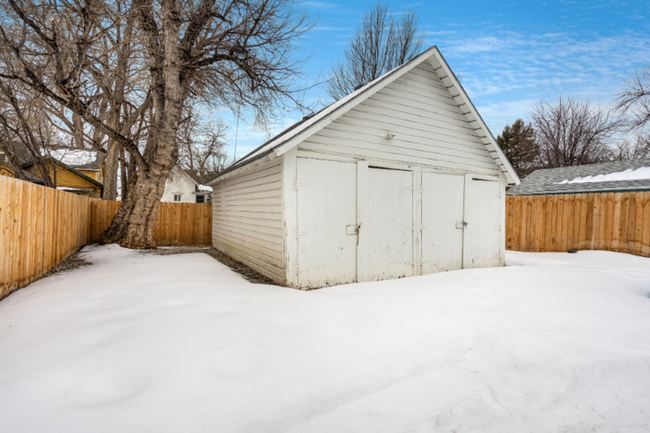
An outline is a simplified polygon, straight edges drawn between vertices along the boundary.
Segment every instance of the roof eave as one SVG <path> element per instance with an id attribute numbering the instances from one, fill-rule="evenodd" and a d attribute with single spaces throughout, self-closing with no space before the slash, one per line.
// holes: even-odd
<path id="1" fill-rule="evenodd" d="M 460 107 L 464 104 L 470 112 L 464 113 L 472 125 L 476 127 L 477 133 L 489 151 L 495 151 L 500 162 L 499 168 L 503 171 L 508 185 L 517 185 L 521 183 L 520 179 L 493 136 L 490 130 L 471 100 L 464 88 L 451 69 L 445 59 L 436 46 L 434 46 L 436 57 L 441 65 L 431 64 L 436 69 L 442 68 L 446 76 L 441 79 L 450 92 L 452 97 L 458 102 Z M 478 134 L 478 131 L 482 131 L 483 135 Z"/>
<path id="2" fill-rule="evenodd" d="M 565 194 L 574 194 L 597 193 L 629 192 L 638 191 L 650 191 L 650 186 L 641 186 L 637 187 L 631 186 L 625 186 L 627 187 L 613 188 L 602 188 L 590 190 L 581 189 L 577 190 L 566 190 L 546 191 L 524 192 L 518 193 L 520 192 L 508 192 L 507 195 L 514 196 L 544 195 Z"/>

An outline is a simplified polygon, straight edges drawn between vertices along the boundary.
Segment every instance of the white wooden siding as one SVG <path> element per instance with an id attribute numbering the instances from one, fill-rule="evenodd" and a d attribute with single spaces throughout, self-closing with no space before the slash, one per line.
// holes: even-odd
<path id="1" fill-rule="evenodd" d="M 284 282 L 282 213 L 281 184 L 281 157 L 253 168 L 249 171 L 219 183 L 213 184 L 213 246 L 237 260 L 249 266 L 264 275 L 280 283 Z"/>
<path id="2" fill-rule="evenodd" d="M 174 168 L 168 179 L 166 180 L 163 194 L 161 198 L 161 202 L 174 202 L 174 195 L 181 194 L 181 202 L 186 203 L 195 203 L 196 199 L 194 192 L 195 192 L 195 182 L 185 173 Z"/>
<path id="3" fill-rule="evenodd" d="M 317 153 L 322 154 L 365 158 L 371 161 L 406 164 L 459 172 L 498 176 L 499 170 L 496 163 L 472 125 L 436 73 L 431 65 L 425 62 L 415 68 L 330 124 L 299 145 L 299 156 Z M 387 131 L 396 135 L 393 140 L 386 140 Z"/>

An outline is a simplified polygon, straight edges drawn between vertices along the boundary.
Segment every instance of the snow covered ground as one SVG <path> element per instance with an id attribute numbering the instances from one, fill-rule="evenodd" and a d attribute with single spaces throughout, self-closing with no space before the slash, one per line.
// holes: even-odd
<path id="1" fill-rule="evenodd" d="M 470 431 L 493 432 L 633 432 L 650 430 L 650 259 L 614 253 L 540 254 L 509 252 L 507 268 L 459 271 L 386 282 L 357 284 L 304 292 L 278 287 L 251 284 L 205 254 L 164 256 L 144 255 L 114 246 L 86 247 L 85 258 L 95 265 L 42 279 L 0 302 L 0 432 L 463 432 Z"/>

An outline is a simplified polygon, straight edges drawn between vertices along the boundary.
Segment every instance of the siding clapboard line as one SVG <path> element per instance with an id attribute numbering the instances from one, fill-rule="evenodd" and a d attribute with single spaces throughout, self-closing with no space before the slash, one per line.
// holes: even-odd
<path id="1" fill-rule="evenodd" d="M 444 79 L 439 78 L 431 65 L 423 63 L 397 80 L 389 84 L 367 100 L 350 110 L 327 126 L 311 136 L 299 145 L 300 152 L 347 157 L 363 157 L 373 161 L 424 166 L 467 173 L 473 173 L 494 176 L 499 174 L 499 168 L 489 147 L 484 144 L 485 138 L 480 135 L 474 122 L 469 120 L 462 108 L 444 83 Z M 393 140 L 386 140 L 387 131 L 396 135 Z"/>
<path id="2" fill-rule="evenodd" d="M 275 281 L 284 281 L 283 262 L 283 242 L 281 196 L 281 160 L 277 159 L 251 168 L 248 172 L 215 185 L 215 191 L 213 195 L 213 216 L 214 222 L 213 245 L 218 249 Z"/>

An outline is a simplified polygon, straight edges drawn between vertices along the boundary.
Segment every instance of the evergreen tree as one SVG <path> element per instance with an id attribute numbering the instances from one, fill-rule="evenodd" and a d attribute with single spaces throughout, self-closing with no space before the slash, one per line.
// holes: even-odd
<path id="1" fill-rule="evenodd" d="M 522 119 L 518 119 L 511 125 L 506 125 L 501 135 L 497 136 L 497 142 L 501 148 L 517 174 L 522 178 L 526 176 L 539 167 L 537 167 L 537 163 L 540 151 L 539 146 L 535 140 L 535 132 L 531 124 L 526 124 Z"/>

